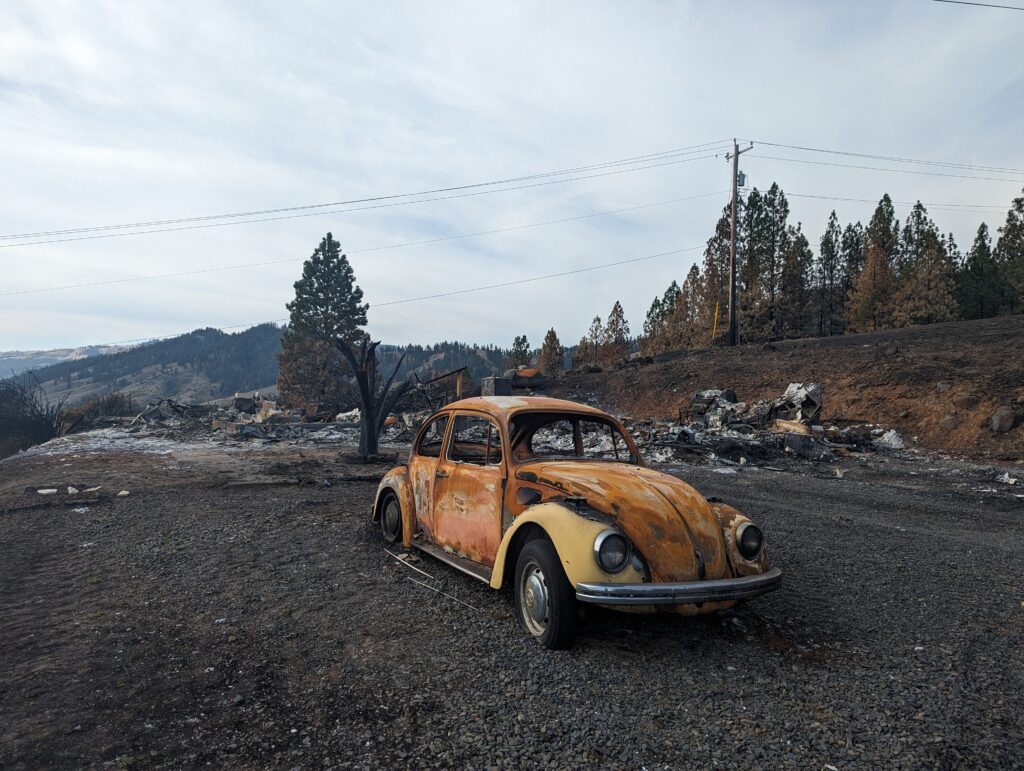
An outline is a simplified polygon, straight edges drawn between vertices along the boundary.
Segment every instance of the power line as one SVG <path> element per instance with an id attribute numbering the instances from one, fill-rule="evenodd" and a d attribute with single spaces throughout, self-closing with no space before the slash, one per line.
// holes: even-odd
<path id="1" fill-rule="evenodd" d="M 988 210 L 1003 211 L 1008 209 L 1007 205 L 950 204 L 930 202 L 921 202 L 924 207 L 932 208 L 967 211 L 980 210 Z M 789 197 L 848 202 L 878 204 L 877 200 L 873 199 L 853 198 L 821 195 L 793 193 L 786 191 L 785 195 Z M 891 201 L 897 205 L 913 206 L 919 202 L 901 201 Z"/>
<path id="2" fill-rule="evenodd" d="M 729 191 L 716 191 L 716 192 L 684 197 L 617 209 L 601 211 L 583 215 L 480 231 L 446 236 L 348 251 L 347 254 L 361 254 L 483 236 L 570 222 L 635 211 L 682 202 L 721 195 Z M 252 268 L 280 264 L 288 264 L 297 262 L 296 257 L 287 259 L 273 260 L 170 273 L 146 275 L 67 285 L 4 292 L 0 293 L 0 297 L 41 293 L 61 290 L 85 288 L 150 280 L 176 278 L 210 273 Z"/>
<path id="3" fill-rule="evenodd" d="M 896 156 L 890 156 L 796 145 L 792 145 L 761 140 L 746 140 L 758 144 L 801 151 L 830 154 L 867 159 L 922 165 L 1011 174 L 1024 174 L 1024 170 L 1012 168 L 941 161 L 922 160 Z"/>
<path id="4" fill-rule="evenodd" d="M 908 174 L 935 176 L 965 179 L 1018 183 L 1024 180 L 967 175 L 962 175 L 911 169 L 898 169 L 851 164 L 844 164 L 831 162 L 773 156 L 754 153 L 751 157 L 787 162 L 845 168 L 869 170 Z"/>
<path id="5" fill-rule="evenodd" d="M 677 254 L 704 248 L 703 246 L 693 246 L 630 259 L 576 269 L 540 276 L 470 288 L 381 303 L 369 307 L 374 308 L 402 304 L 446 297 L 497 288 L 512 286 L 571 275 L 654 259 L 660 257 Z"/>
<path id="6" fill-rule="evenodd" d="M 936 2 L 942 2 L 951 4 L 955 4 L 1002 9 L 1024 11 L 1024 7 L 977 2 L 973 2 L 968 0 L 932 0 Z"/>
<path id="7" fill-rule="evenodd" d="M 513 183 L 557 176 L 593 171 L 608 168 L 676 157 L 709 151 L 714 146 L 724 144 L 723 140 L 651 154 L 573 168 L 476 183 L 432 189 L 413 193 L 391 194 L 351 200 L 283 207 L 222 214 L 204 215 L 172 219 L 154 220 L 122 224 L 93 226 L 16 234 L 0 235 L 0 240 L 8 240 L 65 235 L 110 230 L 119 230 L 193 223 L 221 219 L 233 219 L 333 207 L 403 198 L 410 198 Z"/>
<path id="8" fill-rule="evenodd" d="M 660 252 L 654 254 L 554 273 L 498 283 L 403 299 L 371 304 L 370 308 L 412 303 L 430 299 L 435 299 L 524 284 L 615 267 L 698 250 L 705 248 L 701 245 Z M 155 341 L 179 336 L 187 333 L 175 333 L 166 335 L 97 344 L 96 347 L 123 345 Z M 288 318 L 283 318 L 226 326 L 216 327 L 221 330 L 238 329 L 246 328 L 268 323 L 286 323 Z"/>
<path id="9" fill-rule="evenodd" d="M 119 232 L 113 232 L 56 239 L 0 244 L 0 249 L 45 244 L 110 238 L 223 227 L 241 224 L 276 221 L 334 214 L 341 214 L 374 209 L 389 208 L 414 204 L 471 197 L 597 178 L 618 174 L 692 162 L 716 157 L 713 153 L 691 158 L 687 158 L 593 174 L 488 190 L 480 190 L 406 201 L 397 201 L 389 203 L 380 203 L 359 207 L 283 215 L 272 217 L 188 225 L 175 227 Z"/>
<path id="10" fill-rule="evenodd" d="M 714 192 L 581 215 L 487 230 L 472 232 L 346 251 L 350 255 L 369 253 L 491 235 L 630 212 L 726 194 L 728 190 Z M 243 263 L 218 267 L 159 274 L 152 274 L 99 281 L 2 292 L 0 297 L 45 293 L 55 291 L 96 287 L 152 280 L 177 278 L 297 262 L 295 257 L 285 259 Z M 921 202 L 926 208 L 959 211 L 1000 212 L 1006 209 L 1006 205 L 988 205 L 957 203 Z M 871 199 L 798 193 L 786 191 L 786 197 L 856 203 L 877 204 L 876 199 Z M 915 206 L 918 201 L 892 201 L 894 205 Z"/>

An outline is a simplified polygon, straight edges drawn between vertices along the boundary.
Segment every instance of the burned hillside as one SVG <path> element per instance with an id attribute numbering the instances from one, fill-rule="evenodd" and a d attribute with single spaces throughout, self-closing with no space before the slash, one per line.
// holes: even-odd
<path id="1" fill-rule="evenodd" d="M 1024 363 L 1019 342 L 1024 336 L 1024 315 L 837 337 L 742 345 L 734 349 L 718 348 L 641 358 L 601 372 L 570 372 L 557 379 L 547 390 L 550 395 L 591 400 L 622 415 L 638 418 L 678 419 L 681 413 L 688 413 L 695 392 L 707 389 L 732 389 L 742 402 L 776 398 L 790 382 L 821 383 L 824 393 L 823 420 L 869 423 L 896 429 L 912 446 L 980 457 L 1019 459 L 1024 453 Z"/>

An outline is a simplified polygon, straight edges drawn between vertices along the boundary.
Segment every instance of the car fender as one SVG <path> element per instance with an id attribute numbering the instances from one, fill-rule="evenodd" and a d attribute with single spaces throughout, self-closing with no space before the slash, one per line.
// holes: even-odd
<path id="1" fill-rule="evenodd" d="M 394 493 L 398 498 L 402 513 L 403 529 L 403 545 L 407 548 L 411 547 L 411 539 L 415 529 L 416 511 L 407 469 L 404 465 L 392 469 L 386 473 L 379 484 L 371 512 L 371 517 L 374 522 L 379 520 L 384 495 L 388 491 Z"/>
<path id="2" fill-rule="evenodd" d="M 738 576 L 747 576 L 760 574 L 766 572 L 770 568 L 767 552 L 767 546 L 763 547 L 756 560 L 747 560 L 740 555 L 737 545 L 736 538 L 737 530 L 742 524 L 752 522 L 749 518 L 733 507 L 718 501 L 714 501 L 709 504 L 723 530 L 728 558 L 734 573 Z"/>
<path id="3" fill-rule="evenodd" d="M 594 582 L 635 583 L 644 581 L 642 571 L 632 562 L 617 574 L 607 574 L 599 568 L 594 558 L 594 541 L 601 532 L 610 528 L 607 523 L 586 516 L 561 503 L 547 502 L 532 506 L 515 518 L 511 526 L 505 531 L 496 556 L 490 582 L 491 588 L 500 589 L 503 585 L 510 548 L 514 542 L 518 551 L 517 534 L 525 528 L 535 526 L 540 528 L 553 544 L 569 581 L 573 587 L 582 582 Z"/>

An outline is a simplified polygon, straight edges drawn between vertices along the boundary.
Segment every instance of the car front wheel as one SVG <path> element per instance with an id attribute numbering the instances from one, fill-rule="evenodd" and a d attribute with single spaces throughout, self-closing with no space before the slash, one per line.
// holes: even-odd
<path id="1" fill-rule="evenodd" d="M 524 628 L 547 649 L 559 649 L 571 647 L 575 639 L 576 625 L 576 603 L 573 589 L 566 577 L 554 546 L 547 539 L 537 539 L 528 542 L 518 556 L 515 577 L 515 599 L 520 621 Z"/>
<path id="2" fill-rule="evenodd" d="M 382 534 L 385 540 L 390 543 L 395 543 L 402 537 L 402 517 L 400 505 L 396 496 L 392 494 L 389 494 L 383 504 L 380 515 L 380 523 Z"/>

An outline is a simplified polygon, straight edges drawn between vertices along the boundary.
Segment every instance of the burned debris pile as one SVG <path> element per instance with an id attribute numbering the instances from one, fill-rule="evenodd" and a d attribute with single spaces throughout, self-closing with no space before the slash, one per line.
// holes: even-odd
<path id="1" fill-rule="evenodd" d="M 207 429 L 209 424 L 209 417 L 215 408 L 202 405 L 188 405 L 180 403 L 172 399 L 162 399 L 154 403 L 149 404 L 133 419 L 126 423 L 128 427 L 168 428 L 173 426 L 178 434 L 194 434 L 201 433 Z"/>
<path id="2" fill-rule="evenodd" d="M 786 458 L 826 463 L 850 454 L 904 449 L 904 440 L 895 430 L 855 421 L 836 419 L 822 422 L 823 395 L 818 383 L 791 383 L 777 399 L 740 402 L 732 389 L 697 391 L 674 420 L 621 418 L 647 460 L 656 463 L 712 463 L 717 465 L 770 464 Z M 164 398 L 148 405 L 133 417 L 97 416 L 76 426 L 75 431 L 115 427 L 127 433 L 155 437 L 205 439 L 221 442 L 252 441 L 358 445 L 360 434 L 360 409 L 337 413 L 309 414 L 300 410 L 282 408 L 275 399 L 256 396 L 237 396 L 219 404 L 191 405 Z M 387 417 L 380 440 L 387 444 L 408 444 L 434 409 L 402 411 Z M 599 431 L 582 436 L 589 456 L 618 458 L 618 448 L 609 443 L 608 436 Z M 553 429 L 539 437 L 549 451 L 561 449 L 572 440 Z M 571 394 L 572 399 L 596 406 L 596 394 Z M 511 379 L 492 379 L 497 383 L 509 383 Z"/>
<path id="3" fill-rule="evenodd" d="M 274 399 L 238 395 L 224 405 L 208 404 L 196 405 L 184 404 L 171 399 L 161 399 L 147 405 L 133 417 L 99 416 L 78 422 L 75 432 L 100 428 L 117 427 L 129 433 L 156 437 L 179 438 L 185 437 L 236 440 L 252 439 L 270 441 L 305 440 L 313 442 L 357 443 L 359 438 L 360 414 L 358 409 L 338 414 L 329 413 L 310 416 L 299 410 L 281 409 Z M 425 412 L 388 418 L 381 439 L 389 443 L 410 442 L 413 431 L 426 416 Z"/>
<path id="4" fill-rule="evenodd" d="M 835 420 L 822 424 L 821 417 L 823 402 L 821 385 L 815 383 L 791 383 L 779 399 L 739 402 L 733 389 L 703 390 L 695 393 L 687 409 L 681 408 L 677 422 L 624 419 L 647 457 L 654 462 L 693 461 L 700 458 L 725 464 L 762 463 L 789 456 L 817 462 L 829 462 L 841 456 L 880 449 L 903 449 L 902 438 L 894 431 L 856 422 Z"/>

